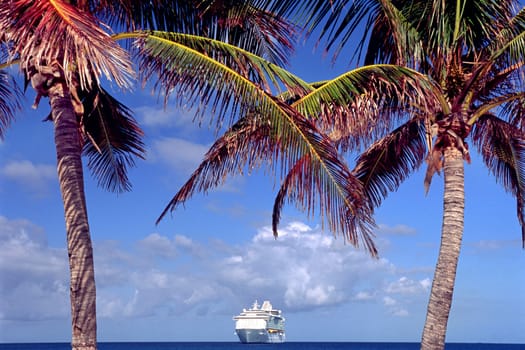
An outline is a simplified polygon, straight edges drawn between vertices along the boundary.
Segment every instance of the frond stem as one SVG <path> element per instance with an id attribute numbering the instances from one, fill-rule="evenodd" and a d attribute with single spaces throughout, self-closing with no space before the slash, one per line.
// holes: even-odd
<path id="1" fill-rule="evenodd" d="M 510 96 L 506 96 L 495 99 L 493 101 L 486 103 L 475 112 L 468 121 L 468 125 L 472 125 L 483 115 L 490 110 L 499 106 L 505 103 L 510 102 L 514 100 L 521 99 L 525 98 L 525 91 L 520 93 L 514 94 Z"/>
<path id="2" fill-rule="evenodd" d="M 13 65 L 19 64 L 21 62 L 20 59 L 15 59 L 17 60 L 13 60 L 5 62 L 0 64 L 0 70 L 7 68 Z"/>

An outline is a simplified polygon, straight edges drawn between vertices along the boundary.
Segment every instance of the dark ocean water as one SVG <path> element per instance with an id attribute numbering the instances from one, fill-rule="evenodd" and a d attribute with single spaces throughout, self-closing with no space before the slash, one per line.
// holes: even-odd
<path id="1" fill-rule="evenodd" d="M 334 342 L 289 342 L 281 344 L 243 344 L 236 342 L 130 342 L 106 343 L 102 342 L 98 344 L 98 350 L 200 350 L 225 350 L 229 349 L 240 350 L 419 350 L 419 343 L 382 343 Z M 451 343 L 446 345 L 446 350 L 518 350 L 525 349 L 525 344 L 483 344 L 461 343 Z M 10 344 L 5 343 L 0 345 L 0 350 L 67 350 L 71 349 L 69 343 L 22 343 Z"/>

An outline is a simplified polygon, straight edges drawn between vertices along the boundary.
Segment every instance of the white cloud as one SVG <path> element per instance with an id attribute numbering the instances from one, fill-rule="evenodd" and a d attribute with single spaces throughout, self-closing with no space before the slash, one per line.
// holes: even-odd
<path id="1" fill-rule="evenodd" d="M 393 306 L 397 305 L 397 301 L 391 297 L 390 296 L 386 296 L 383 298 L 383 302 L 385 306 Z"/>
<path id="2" fill-rule="evenodd" d="M 56 166 L 45 164 L 35 164 L 27 160 L 20 160 L 18 161 L 10 161 L 0 169 L 1 174 L 10 180 L 18 183 L 31 190 L 40 192 L 46 189 L 47 186 L 50 181 L 56 181 L 57 175 Z"/>
<path id="3" fill-rule="evenodd" d="M 207 152 L 209 147 L 201 144 L 194 143 L 178 138 L 163 138 L 153 142 L 153 151 L 157 159 L 163 162 L 179 173 L 186 175 L 190 174 L 200 163 L 203 159 L 204 154 Z"/>
<path id="4" fill-rule="evenodd" d="M 392 269 L 386 260 L 374 260 L 365 253 L 344 244 L 342 240 L 335 240 L 331 234 L 325 233 L 299 222 L 293 222 L 280 229 L 279 239 L 275 240 L 270 227 L 262 227 L 249 244 L 235 254 L 225 259 L 223 264 L 218 268 L 222 271 L 228 271 L 222 278 L 229 280 L 232 287 L 245 285 L 250 289 L 259 289 L 259 295 L 267 295 L 278 304 L 284 304 L 288 310 L 303 310 L 334 305 L 352 300 L 354 295 L 362 289 L 361 285 L 374 282 L 367 279 L 371 273 L 388 275 Z"/>
<path id="5" fill-rule="evenodd" d="M 159 315 L 179 315 L 188 311 L 201 314 L 222 312 L 221 305 L 227 304 L 239 308 L 239 300 L 250 302 L 256 299 L 270 299 L 275 306 L 290 312 L 319 309 L 353 303 L 365 303 L 384 308 L 386 313 L 401 316 L 406 314 L 405 305 L 413 294 L 425 292 L 431 282 L 427 279 L 413 280 L 396 274 L 396 269 L 386 259 L 373 259 L 363 251 L 344 244 L 343 239 L 335 239 L 329 234 L 300 222 L 294 222 L 282 226 L 280 238 L 274 239 L 270 227 L 261 227 L 250 241 L 238 246 L 215 241 L 205 245 L 184 235 L 176 235 L 170 238 L 159 233 L 149 234 L 137 243 L 134 250 L 123 249 L 118 241 L 95 242 L 95 261 L 99 317 L 128 317 L 132 318 Z M 43 233 L 28 222 L 0 218 L 1 230 L 0 238 L 2 279 L 7 278 L 9 288 L 2 288 L 0 297 L 4 318 L 25 318 L 66 317 L 69 311 L 67 286 L 68 282 L 67 255 L 64 250 L 58 250 L 47 247 Z"/>
<path id="6" fill-rule="evenodd" d="M 429 290 L 431 283 L 430 279 L 428 278 L 418 281 L 411 280 L 407 277 L 403 276 L 396 281 L 389 284 L 386 289 L 386 292 L 394 294 L 416 294 L 423 293 Z"/>
<path id="7" fill-rule="evenodd" d="M 403 308 L 397 300 L 389 296 L 385 296 L 384 298 L 383 296 L 383 303 L 387 309 L 388 313 L 398 317 L 405 317 L 409 315 L 409 312 L 404 308 Z"/>
<path id="8" fill-rule="evenodd" d="M 169 126 L 185 128 L 196 128 L 193 121 L 193 113 L 184 110 L 180 108 L 176 108 L 170 107 L 166 108 L 146 106 L 142 106 L 134 109 L 137 114 L 137 119 L 140 119 L 142 125 L 153 127 L 162 127 Z"/>
<path id="9" fill-rule="evenodd" d="M 372 293 L 365 291 L 360 291 L 356 293 L 353 299 L 359 301 L 364 301 L 371 300 L 375 297 L 374 296 Z"/>
<path id="10" fill-rule="evenodd" d="M 157 233 L 152 233 L 146 237 L 138 243 L 140 248 L 150 254 L 164 257 L 169 258 L 174 258 L 176 255 L 176 248 L 174 242 L 168 238 Z"/>
<path id="11" fill-rule="evenodd" d="M 69 311 L 67 254 L 63 249 L 48 248 L 46 238 L 43 233 L 42 229 L 24 220 L 10 220 L 0 215 L 0 301 L 1 319 L 6 320 L 40 320 L 66 317 Z"/>

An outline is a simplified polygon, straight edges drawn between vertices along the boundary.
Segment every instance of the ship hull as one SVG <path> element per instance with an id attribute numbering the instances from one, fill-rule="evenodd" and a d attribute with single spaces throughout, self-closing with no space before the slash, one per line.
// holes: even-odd
<path id="1" fill-rule="evenodd" d="M 242 343 L 283 343 L 285 340 L 285 336 L 284 332 L 269 332 L 264 329 L 235 329 L 239 339 Z"/>

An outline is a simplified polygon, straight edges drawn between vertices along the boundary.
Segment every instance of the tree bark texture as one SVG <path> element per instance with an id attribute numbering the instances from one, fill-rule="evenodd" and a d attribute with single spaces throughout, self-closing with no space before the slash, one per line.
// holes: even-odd
<path id="1" fill-rule="evenodd" d="M 458 261 L 459 257 L 464 226 L 464 164 L 462 153 L 455 148 L 450 147 L 444 150 L 444 194 L 441 244 L 433 281 L 424 329 L 422 337 L 421 350 L 444 350 L 447 325 L 452 302 Z"/>
<path id="2" fill-rule="evenodd" d="M 79 124 L 72 105 L 70 93 L 65 84 L 55 83 L 49 91 L 49 96 L 54 124 L 58 174 L 65 215 L 68 251 L 70 270 L 70 291 L 72 326 L 72 350 L 95 350 L 97 346 L 96 331 L 96 295 L 93 254 L 89 228 L 84 188 L 83 171 L 81 156 L 81 144 L 79 132 Z"/>

